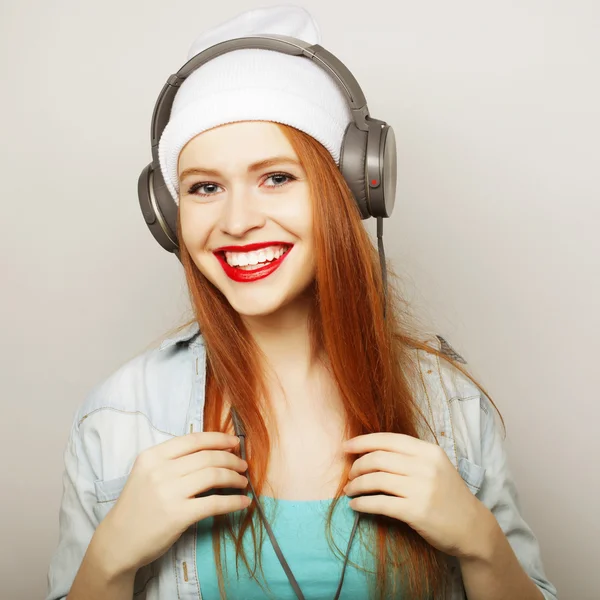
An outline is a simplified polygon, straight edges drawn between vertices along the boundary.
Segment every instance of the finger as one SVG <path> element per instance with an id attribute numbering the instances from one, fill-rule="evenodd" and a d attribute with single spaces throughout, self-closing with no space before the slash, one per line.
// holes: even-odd
<path id="1" fill-rule="evenodd" d="M 249 496 L 241 495 L 232 495 L 222 496 L 212 495 L 202 498 L 194 498 L 187 501 L 186 510 L 189 511 L 188 522 L 193 523 L 204 519 L 210 516 L 229 513 L 249 507 L 252 500 Z"/>
<path id="2" fill-rule="evenodd" d="M 163 459 L 174 459 L 200 450 L 211 449 L 219 450 L 221 449 L 232 448 L 239 443 L 239 437 L 219 432 L 195 432 L 173 438 L 157 445 L 151 448 L 150 451 L 155 452 Z"/>
<path id="3" fill-rule="evenodd" d="M 406 497 L 410 490 L 411 478 L 395 474 L 380 472 L 364 474 L 348 483 L 344 489 L 344 493 L 349 496 L 354 496 L 381 492 L 385 494 L 401 497 Z"/>
<path id="4" fill-rule="evenodd" d="M 381 471 L 406 476 L 415 474 L 416 468 L 414 457 L 399 453 L 379 450 L 366 454 L 355 460 L 348 475 L 348 479 L 352 480 L 359 476 L 370 472 Z"/>
<path id="5" fill-rule="evenodd" d="M 431 443 L 408 435 L 396 433 L 384 432 L 360 435 L 345 441 L 342 446 L 343 450 L 350 453 L 355 453 L 362 454 L 378 450 L 382 450 L 406 454 L 412 456 L 417 456 L 427 451 Z"/>
<path id="6" fill-rule="evenodd" d="M 201 450 L 172 460 L 168 466 L 173 474 L 177 476 L 184 476 L 190 473 L 203 469 L 211 467 L 221 467 L 237 471 L 243 473 L 247 471 L 248 467 L 248 463 L 236 455 L 229 451 L 223 450 Z"/>
<path id="7" fill-rule="evenodd" d="M 354 498 L 349 502 L 349 506 L 354 510 L 358 512 L 383 515 L 409 523 L 409 511 L 410 501 L 404 498 L 384 495 L 374 495 Z"/>
<path id="8" fill-rule="evenodd" d="M 219 488 L 232 487 L 245 489 L 248 484 L 248 479 L 244 476 L 236 472 L 229 469 L 217 467 L 212 467 L 196 471 L 185 476 L 180 479 L 178 485 L 185 496 L 189 498 L 215 488 Z"/>

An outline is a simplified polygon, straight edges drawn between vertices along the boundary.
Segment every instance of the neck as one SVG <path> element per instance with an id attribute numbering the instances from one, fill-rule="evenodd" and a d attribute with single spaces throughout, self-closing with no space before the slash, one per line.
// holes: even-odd
<path id="1" fill-rule="evenodd" d="M 292 382 L 309 378 L 318 367 L 319 363 L 319 357 L 314 355 L 309 332 L 309 318 L 314 299 L 307 295 L 298 298 L 292 303 L 269 315 L 254 317 L 243 316 L 243 320 L 254 340 L 260 349 L 264 358 L 266 372 L 271 372 L 281 381 L 288 381 Z"/>
<path id="2" fill-rule="evenodd" d="M 309 329 L 309 319 L 315 298 L 307 294 L 293 303 L 270 315 L 258 317 L 243 317 L 244 322 L 263 356 L 263 363 L 266 380 L 269 390 L 269 402 L 277 415 L 299 414 L 308 411 L 321 416 L 328 422 L 332 423 L 343 418 L 344 411 L 338 391 L 327 367 L 327 358 L 322 350 L 313 351 Z"/>

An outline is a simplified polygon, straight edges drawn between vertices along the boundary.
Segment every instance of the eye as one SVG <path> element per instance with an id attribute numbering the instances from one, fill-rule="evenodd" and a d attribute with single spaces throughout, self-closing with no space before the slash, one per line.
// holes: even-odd
<path id="1" fill-rule="evenodd" d="M 266 186 L 269 187 L 281 187 L 286 184 L 297 179 L 297 178 L 287 173 L 273 173 L 275 174 L 271 174 L 266 178 L 269 179 L 276 178 L 280 178 L 282 177 L 287 179 L 287 181 L 285 181 L 278 185 L 272 186 Z"/>
<path id="2" fill-rule="evenodd" d="M 199 182 L 192 185 L 188 190 L 188 194 L 192 194 L 197 196 L 206 197 L 215 195 L 214 188 L 219 188 L 220 186 L 215 183 L 209 182 Z M 274 188 L 279 188 L 297 179 L 296 177 L 288 173 L 282 172 L 268 174 L 265 180 L 278 178 L 280 182 L 275 185 L 268 185 L 265 187 Z M 206 193 L 199 192 L 197 191 L 204 187 Z M 284 178 L 286 180 L 282 182 L 280 178 Z"/>
<path id="3" fill-rule="evenodd" d="M 196 193 L 198 189 L 203 188 L 208 188 L 221 187 L 216 184 L 208 182 L 199 182 L 201 183 L 196 183 L 191 186 L 188 191 L 188 194 L 194 194 L 205 197 L 215 195 L 212 193 Z"/>

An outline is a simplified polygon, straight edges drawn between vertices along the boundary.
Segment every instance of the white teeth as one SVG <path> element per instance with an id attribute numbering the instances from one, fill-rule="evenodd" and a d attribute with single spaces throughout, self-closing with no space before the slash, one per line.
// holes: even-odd
<path id="1" fill-rule="evenodd" d="M 252 252 L 225 252 L 225 257 L 228 264 L 241 267 L 263 263 L 278 259 L 285 252 L 286 248 L 282 246 L 271 246 Z"/>

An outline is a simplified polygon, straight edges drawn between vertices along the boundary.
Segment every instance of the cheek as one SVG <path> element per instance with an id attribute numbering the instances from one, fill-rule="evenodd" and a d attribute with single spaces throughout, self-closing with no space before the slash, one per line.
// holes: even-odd
<path id="1" fill-rule="evenodd" d="M 301 196 L 296 198 L 291 198 L 273 209 L 270 214 L 272 220 L 298 238 L 301 242 L 307 242 L 313 238 L 313 223 L 312 206 L 308 197 Z"/>
<path id="2" fill-rule="evenodd" d="M 209 246 L 210 236 L 214 228 L 210 219 L 210 215 L 203 214 L 198 210 L 188 210 L 181 213 L 181 227 L 183 242 L 193 262 L 197 268 L 211 283 L 216 284 L 216 273 L 220 267 L 217 262 L 213 254 L 206 249 Z"/>
<path id="3" fill-rule="evenodd" d="M 209 211 L 194 210 L 195 206 L 188 208 L 182 208 L 180 217 L 183 242 L 192 256 L 193 256 L 206 247 L 212 229 L 211 220 L 211 215 L 206 213 Z"/>

